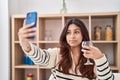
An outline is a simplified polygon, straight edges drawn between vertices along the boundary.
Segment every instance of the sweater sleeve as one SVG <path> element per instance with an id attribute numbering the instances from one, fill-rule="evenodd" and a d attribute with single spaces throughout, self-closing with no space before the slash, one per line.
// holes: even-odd
<path id="1" fill-rule="evenodd" d="M 31 50 L 28 54 L 27 52 L 23 50 L 27 56 L 29 56 L 34 63 L 40 65 L 45 66 L 47 68 L 51 68 L 55 66 L 56 65 L 57 55 L 59 53 L 59 49 L 57 48 L 50 48 L 46 50 L 42 49 L 31 43 L 30 42 Z"/>
<path id="2" fill-rule="evenodd" d="M 106 57 L 105 58 L 105 54 L 102 58 L 94 60 L 95 61 L 97 72 L 96 70 L 97 74 L 96 72 L 97 78 L 97 80 L 114 80 L 114 76 L 109 66 L 109 64 Z"/>

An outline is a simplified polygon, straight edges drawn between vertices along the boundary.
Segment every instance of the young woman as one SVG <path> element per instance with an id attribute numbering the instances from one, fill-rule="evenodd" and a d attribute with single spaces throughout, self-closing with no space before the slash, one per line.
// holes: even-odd
<path id="1" fill-rule="evenodd" d="M 105 56 L 97 47 L 93 46 L 92 47 L 88 46 L 83 46 L 81 45 L 82 41 L 89 41 L 89 35 L 86 27 L 82 21 L 78 19 L 74 18 L 67 23 L 63 30 L 61 34 L 59 43 L 59 47 L 55 48 L 51 48 L 46 50 L 39 48 L 30 42 L 32 40 L 27 37 L 34 36 L 35 36 L 37 31 L 35 31 L 37 30 L 30 27 L 34 24 L 34 23 L 27 25 L 23 24 L 23 27 L 19 30 L 18 34 L 21 46 L 26 55 L 28 55 L 33 61 L 36 64 L 42 65 L 46 67 L 51 68 L 52 73 L 49 80 L 92 80 L 96 79 L 101 80 L 114 80 L 114 75 L 113 75 L 111 70 L 110 69 L 109 64 Z M 86 64 L 87 59 L 88 57 L 93 64 L 94 65 L 84 65 L 85 62 Z"/>

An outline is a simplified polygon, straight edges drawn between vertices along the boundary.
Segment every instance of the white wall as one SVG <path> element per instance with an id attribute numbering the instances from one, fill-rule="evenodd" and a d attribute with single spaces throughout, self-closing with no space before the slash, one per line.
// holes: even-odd
<path id="1" fill-rule="evenodd" d="M 66 0 L 67 2 L 68 13 L 79 13 L 94 12 L 109 12 L 120 11 L 120 0 Z M 26 13 L 28 11 L 32 10 L 36 10 L 40 13 L 46 14 L 47 13 L 58 13 L 60 12 L 61 4 L 61 0 L 10 0 L 10 8 L 11 14 L 15 14 Z"/>
<path id="2" fill-rule="evenodd" d="M 0 80 L 9 80 L 10 76 L 9 78 L 9 70 L 10 70 L 9 66 L 10 68 L 9 63 L 10 59 L 9 61 L 10 58 L 9 57 L 10 54 L 9 47 L 10 49 L 9 45 L 10 47 L 9 42 L 9 26 L 8 22 L 9 24 L 8 11 L 8 0 L 0 0 Z"/>

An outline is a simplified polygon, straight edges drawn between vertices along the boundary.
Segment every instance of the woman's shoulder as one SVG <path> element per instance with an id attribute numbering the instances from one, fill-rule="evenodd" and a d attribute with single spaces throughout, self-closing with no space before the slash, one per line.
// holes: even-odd
<path id="1" fill-rule="evenodd" d="M 60 52 L 60 48 L 54 47 L 56 48 L 48 48 L 47 51 L 54 52 L 58 52 L 56 53 Z"/>

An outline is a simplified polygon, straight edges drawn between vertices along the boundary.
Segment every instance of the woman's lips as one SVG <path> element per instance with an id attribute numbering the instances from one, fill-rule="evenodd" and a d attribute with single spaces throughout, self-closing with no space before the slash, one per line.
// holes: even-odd
<path id="1" fill-rule="evenodd" d="M 68 42 L 73 43 L 77 42 L 75 41 L 77 40 L 71 40 Z"/>

